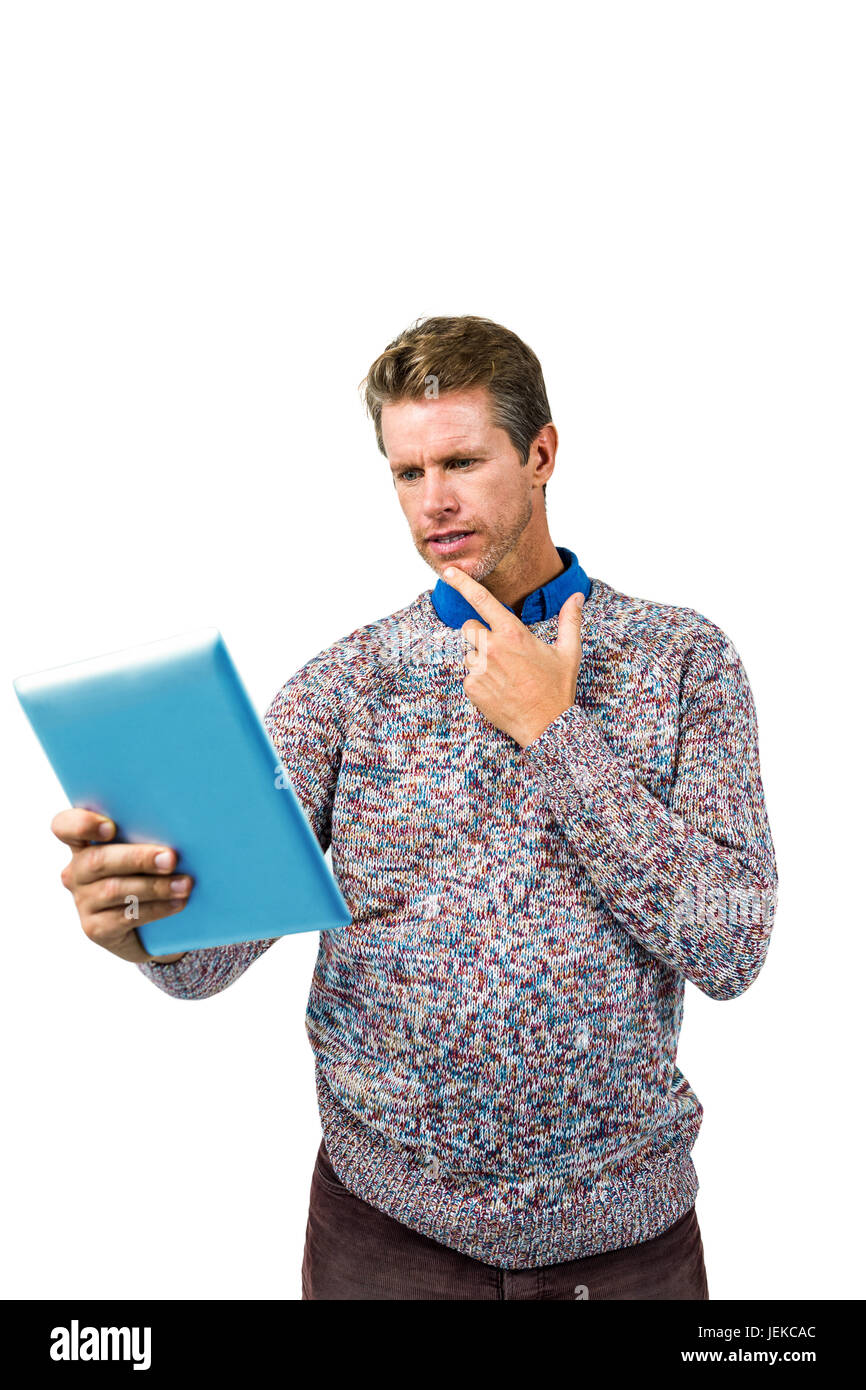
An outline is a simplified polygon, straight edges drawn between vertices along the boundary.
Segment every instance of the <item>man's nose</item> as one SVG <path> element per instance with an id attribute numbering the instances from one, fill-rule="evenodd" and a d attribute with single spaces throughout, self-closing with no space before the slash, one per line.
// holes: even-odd
<path id="1" fill-rule="evenodd" d="M 444 511 L 453 511 L 458 504 L 456 493 L 453 483 L 448 477 L 428 476 L 424 480 L 422 491 L 422 510 L 429 519 L 433 520 Z"/>

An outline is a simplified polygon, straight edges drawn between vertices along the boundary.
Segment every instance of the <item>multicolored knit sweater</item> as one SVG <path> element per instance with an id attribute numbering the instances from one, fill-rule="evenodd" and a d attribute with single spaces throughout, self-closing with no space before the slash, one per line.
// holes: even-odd
<path id="1" fill-rule="evenodd" d="M 675 1063 L 687 979 L 715 1000 L 735 998 L 753 982 L 765 959 L 776 901 L 776 863 L 761 782 L 755 709 L 742 661 L 723 630 L 692 609 L 629 597 L 596 577 L 584 606 L 581 665 L 574 703 L 524 749 L 482 716 L 463 691 L 463 647 L 459 628 L 442 621 L 428 589 L 399 611 L 355 631 L 309 660 L 281 689 L 264 719 L 354 917 L 351 928 L 321 934 L 307 1017 L 325 1145 L 337 1175 L 357 1196 L 432 1239 L 500 1268 L 537 1267 L 627 1246 L 662 1233 L 693 1204 L 699 1186 L 691 1155 L 704 1109 Z M 183 999 L 203 999 L 227 987 L 273 944 L 271 940 L 191 951 L 177 964 L 139 966 L 162 990 Z M 558 632 L 556 611 L 528 624 L 538 638 L 552 644 Z"/>

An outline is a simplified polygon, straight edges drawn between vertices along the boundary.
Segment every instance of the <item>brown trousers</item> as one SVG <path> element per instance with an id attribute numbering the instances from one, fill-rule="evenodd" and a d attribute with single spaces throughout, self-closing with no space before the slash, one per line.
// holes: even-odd
<path id="1" fill-rule="evenodd" d="M 349 1192 L 334 1172 L 322 1141 L 314 1168 L 302 1271 L 302 1300 L 709 1300 L 701 1237 L 694 1205 L 662 1235 L 633 1246 L 564 1263 L 532 1269 L 502 1270 L 442 1245 L 387 1216 Z"/>

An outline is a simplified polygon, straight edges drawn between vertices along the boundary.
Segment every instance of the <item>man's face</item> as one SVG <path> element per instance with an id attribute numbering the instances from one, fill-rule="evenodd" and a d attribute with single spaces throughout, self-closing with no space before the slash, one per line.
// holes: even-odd
<path id="1" fill-rule="evenodd" d="M 408 400 L 382 406 L 382 436 L 397 494 L 419 554 L 438 574 L 452 563 L 480 582 L 485 579 L 516 546 L 533 517 L 532 468 L 524 466 L 506 431 L 492 424 L 489 393 L 481 387 L 470 390 L 449 392 L 435 399 Z M 536 486 L 537 502 L 541 503 L 541 488 Z"/>

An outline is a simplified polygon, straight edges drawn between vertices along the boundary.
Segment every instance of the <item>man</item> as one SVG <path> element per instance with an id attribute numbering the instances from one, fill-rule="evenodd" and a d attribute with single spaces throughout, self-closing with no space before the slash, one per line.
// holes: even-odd
<path id="1" fill-rule="evenodd" d="M 374 363 L 366 379 L 367 404 L 415 545 L 438 581 L 405 607 L 354 632 L 308 661 L 273 699 L 265 722 L 354 917 L 351 928 L 322 935 L 307 1011 L 323 1134 L 313 1179 L 303 1272 L 304 1299 L 707 1299 L 708 1293 L 695 1203 L 698 1181 L 690 1155 L 704 1111 L 675 1062 L 686 979 L 719 1001 L 741 995 L 763 967 L 773 920 L 778 876 L 760 776 L 756 716 L 746 672 L 725 632 L 693 609 L 632 598 L 584 572 L 574 551 L 552 542 L 544 499 L 558 444 L 538 359 L 513 333 L 483 318 L 429 318 L 403 332 Z M 103 818 L 76 809 L 57 816 L 52 828 L 74 851 L 64 875 L 90 939 L 132 961 L 166 993 L 203 999 L 228 986 L 272 945 L 270 940 L 149 958 L 122 913 L 127 892 L 138 894 L 146 921 L 178 908 L 193 886 L 172 878 L 175 854 L 152 846 L 88 846 Z"/>

